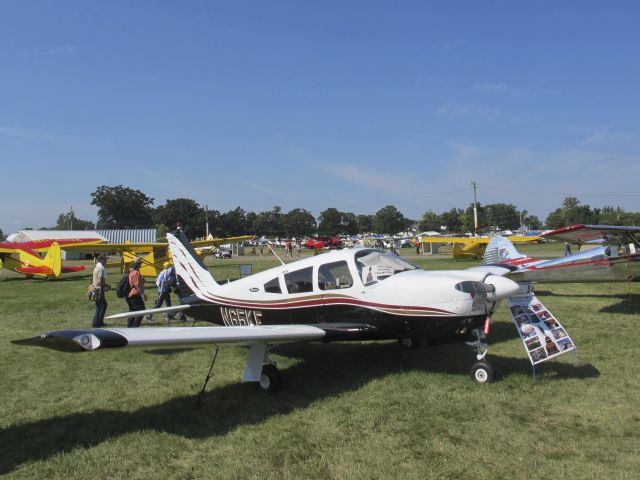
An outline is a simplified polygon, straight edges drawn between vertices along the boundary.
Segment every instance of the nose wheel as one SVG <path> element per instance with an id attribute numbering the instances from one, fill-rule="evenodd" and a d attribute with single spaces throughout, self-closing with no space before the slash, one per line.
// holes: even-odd
<path id="1" fill-rule="evenodd" d="M 471 379 L 481 384 L 493 382 L 495 378 L 495 374 L 493 366 L 489 363 L 484 360 L 482 360 L 473 364 L 470 371 L 470 375 Z"/>
<path id="2" fill-rule="evenodd" d="M 475 338 L 475 340 L 465 343 L 476 350 L 476 357 L 478 361 L 472 365 L 470 372 L 471 379 L 479 383 L 490 383 L 494 381 L 495 377 L 495 371 L 493 366 L 485 360 L 486 355 L 488 351 L 488 346 L 486 342 L 486 337 L 482 329 L 474 329 L 472 332 Z"/>

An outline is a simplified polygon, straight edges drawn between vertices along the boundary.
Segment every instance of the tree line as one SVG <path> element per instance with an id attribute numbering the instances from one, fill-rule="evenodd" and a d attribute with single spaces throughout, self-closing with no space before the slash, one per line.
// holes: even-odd
<path id="1" fill-rule="evenodd" d="M 456 208 L 438 214 L 430 210 L 426 211 L 420 220 L 408 219 L 394 205 L 387 205 L 372 215 L 367 215 L 344 212 L 332 207 L 322 211 L 317 219 L 310 211 L 303 208 L 295 208 L 285 213 L 279 205 L 262 212 L 247 212 L 240 207 L 226 212 L 207 209 L 191 199 L 181 198 L 167 200 L 163 205 L 154 207 L 154 199 L 138 190 L 120 185 L 116 186 L 99 186 L 91 195 L 91 204 L 98 207 L 98 219 L 96 225 L 89 221 L 76 218 L 73 211 L 59 215 L 54 229 L 65 230 L 143 228 L 158 228 L 160 235 L 176 227 L 178 221 L 192 238 L 204 237 L 207 223 L 212 235 L 220 237 L 254 234 L 283 238 L 316 235 L 351 235 L 373 232 L 384 234 L 394 234 L 415 226 L 420 231 L 439 231 L 443 226 L 451 233 L 462 233 L 474 231 L 474 216 L 472 203 L 466 209 Z M 511 204 L 500 203 L 476 206 L 480 233 L 493 229 L 514 230 L 523 226 L 535 231 L 543 228 L 554 229 L 579 223 L 619 225 L 640 225 L 640 212 L 627 212 L 619 207 L 604 206 L 601 210 L 582 203 L 575 197 L 566 197 L 559 208 L 550 213 L 543 224 L 538 217 Z"/>

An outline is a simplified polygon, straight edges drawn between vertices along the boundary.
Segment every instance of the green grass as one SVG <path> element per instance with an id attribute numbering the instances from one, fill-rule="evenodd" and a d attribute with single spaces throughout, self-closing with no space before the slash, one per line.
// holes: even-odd
<path id="1" fill-rule="evenodd" d="M 90 276 L 83 273 L 52 281 L 23 279 L 4 272 L 0 278 L 0 363 L 2 370 L 0 397 L 0 474 L 10 478 L 394 478 L 511 479 L 548 478 L 636 478 L 640 467 L 640 386 L 638 333 L 640 300 L 635 284 L 630 298 L 627 285 L 538 285 L 539 297 L 563 323 L 578 346 L 578 355 L 568 354 L 540 367 L 534 384 L 526 354 L 503 305 L 498 309 L 490 337 L 490 360 L 503 372 L 500 382 L 482 386 L 470 382 L 467 372 L 474 359 L 471 349 L 462 345 L 425 348 L 415 351 L 400 350 L 394 342 L 286 345 L 276 348 L 273 355 L 285 378 L 285 389 L 268 395 L 240 382 L 247 350 L 241 347 L 223 348 L 201 409 L 193 408 L 212 354 L 210 347 L 171 351 L 152 349 L 125 349 L 82 354 L 69 354 L 12 345 L 9 340 L 29 337 L 54 328 L 89 327 L 93 305 L 83 298 Z M 216 279 L 234 278 L 238 263 L 254 262 L 254 272 L 277 265 L 276 259 L 235 259 L 211 262 Z M 466 268 L 479 262 L 413 256 L 408 259 L 427 268 Z M 109 296 L 109 314 L 124 310 L 124 301 Z M 536 255 L 550 253 L 550 246 L 543 246 Z M 109 272 L 113 284 L 116 272 Z"/>

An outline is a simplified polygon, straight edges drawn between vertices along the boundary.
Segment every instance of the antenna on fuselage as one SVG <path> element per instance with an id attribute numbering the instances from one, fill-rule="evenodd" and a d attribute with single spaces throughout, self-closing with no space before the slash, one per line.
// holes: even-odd
<path id="1" fill-rule="evenodd" d="M 280 261 L 283 266 L 286 265 L 285 263 L 278 255 L 275 251 L 270 244 L 267 244 L 267 245 L 269 249 L 274 255 Z"/>

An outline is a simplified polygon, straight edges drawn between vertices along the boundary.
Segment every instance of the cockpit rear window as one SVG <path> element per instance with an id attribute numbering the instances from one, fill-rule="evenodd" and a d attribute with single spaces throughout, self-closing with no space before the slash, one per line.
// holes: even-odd
<path id="1" fill-rule="evenodd" d="M 346 261 L 339 261 L 320 265 L 318 272 L 318 285 L 321 290 L 328 290 L 350 288 L 353 284 L 353 279 Z"/>
<path id="2" fill-rule="evenodd" d="M 303 269 L 302 269 L 285 274 L 284 278 L 288 293 L 294 293 L 313 292 L 312 276 L 313 272 L 313 267 L 308 267 Z"/>

